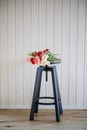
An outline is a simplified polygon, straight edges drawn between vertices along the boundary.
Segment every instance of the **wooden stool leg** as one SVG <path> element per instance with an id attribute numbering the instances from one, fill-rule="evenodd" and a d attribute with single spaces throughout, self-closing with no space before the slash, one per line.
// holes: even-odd
<path id="1" fill-rule="evenodd" d="M 60 119 L 60 115 L 59 104 L 58 100 L 59 94 L 57 91 L 57 86 L 58 88 L 57 84 L 56 80 L 57 82 L 57 79 L 55 73 L 55 69 L 53 68 L 51 72 L 52 72 L 52 76 L 53 86 L 54 97 L 55 101 L 55 105 L 56 117 L 56 121 L 58 121 L 59 123 Z"/>
<path id="2" fill-rule="evenodd" d="M 58 96 L 59 106 L 60 114 L 63 114 L 62 104 L 61 99 L 59 87 L 58 79 L 56 67 L 55 68 L 55 76 L 56 80 L 55 78 L 57 86 L 57 90 L 59 97 Z"/>
<path id="3" fill-rule="evenodd" d="M 38 105 L 37 98 L 39 94 L 40 90 L 40 86 L 41 82 L 42 72 L 40 68 L 41 67 L 37 68 L 37 70 L 35 82 L 34 90 L 32 103 L 31 108 L 30 116 L 30 120 L 34 120 L 34 112 L 36 111 L 37 113 L 38 109 Z"/>

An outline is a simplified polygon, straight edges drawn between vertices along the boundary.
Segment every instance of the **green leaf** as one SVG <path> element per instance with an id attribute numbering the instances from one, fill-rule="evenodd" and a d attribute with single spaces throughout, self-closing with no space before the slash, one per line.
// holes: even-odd
<path id="1" fill-rule="evenodd" d="M 32 56 L 32 53 L 28 53 L 29 56 Z"/>
<path id="2" fill-rule="evenodd" d="M 50 62 L 54 61 L 56 57 L 55 56 L 54 54 L 50 53 L 48 55 L 48 61 L 50 61 Z"/>

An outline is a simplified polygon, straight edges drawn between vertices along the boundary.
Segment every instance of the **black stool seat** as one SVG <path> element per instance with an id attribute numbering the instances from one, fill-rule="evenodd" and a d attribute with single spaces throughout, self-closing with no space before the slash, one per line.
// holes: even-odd
<path id="1" fill-rule="evenodd" d="M 34 90 L 33 94 L 32 105 L 31 107 L 30 118 L 28 119 L 33 120 L 34 120 L 34 113 L 37 113 L 38 111 L 38 105 L 55 105 L 56 119 L 56 121 L 60 121 L 60 114 L 64 113 L 63 112 L 61 100 L 59 88 L 57 73 L 56 67 L 55 65 L 53 66 L 49 66 L 45 65 L 47 66 L 39 66 L 37 69 L 36 77 L 35 82 Z M 46 73 L 46 81 L 48 81 L 48 73 L 50 70 L 52 77 L 53 89 L 54 97 L 39 97 L 40 95 L 40 89 L 41 85 L 42 73 L 44 70 Z M 52 99 L 55 101 L 51 103 L 45 103 L 41 102 L 41 99 Z"/>

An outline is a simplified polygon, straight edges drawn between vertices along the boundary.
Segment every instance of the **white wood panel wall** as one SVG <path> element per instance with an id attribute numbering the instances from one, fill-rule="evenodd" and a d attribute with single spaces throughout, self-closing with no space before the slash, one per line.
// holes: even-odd
<path id="1" fill-rule="evenodd" d="M 30 108 L 34 85 L 35 75 L 37 66 L 34 66 L 26 63 L 27 53 L 36 50 L 41 50 L 47 48 L 49 48 L 52 52 L 59 53 L 59 57 L 62 59 L 62 63 L 59 65 L 57 65 L 57 69 L 59 81 L 62 100 L 63 108 L 80 109 L 87 109 L 87 51 L 87 0 L 0 0 L 0 108 Z M 49 80 L 46 84 L 45 79 L 45 73 L 43 73 L 41 92 L 41 95 L 45 95 L 52 96 L 52 87 L 51 76 L 49 72 Z"/>

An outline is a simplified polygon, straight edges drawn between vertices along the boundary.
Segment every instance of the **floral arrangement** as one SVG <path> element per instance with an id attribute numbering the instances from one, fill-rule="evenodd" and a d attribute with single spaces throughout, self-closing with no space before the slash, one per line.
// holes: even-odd
<path id="1" fill-rule="evenodd" d="M 55 54 L 49 51 L 51 50 L 48 49 L 46 49 L 42 51 L 37 51 L 39 52 L 36 51 L 29 53 L 28 54 L 29 57 L 27 58 L 27 62 L 33 64 L 34 66 L 34 64 L 43 66 L 48 65 L 54 61 L 56 60 L 56 54 Z"/>

